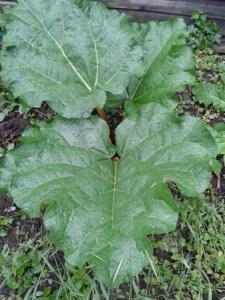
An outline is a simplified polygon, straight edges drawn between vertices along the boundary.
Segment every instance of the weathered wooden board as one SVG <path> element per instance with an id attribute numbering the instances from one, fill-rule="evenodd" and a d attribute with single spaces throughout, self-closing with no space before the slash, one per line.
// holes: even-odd
<path id="1" fill-rule="evenodd" d="M 110 8 L 125 12 L 129 16 L 138 21 L 149 20 L 164 20 L 175 17 L 183 17 L 187 23 L 190 21 L 190 16 L 193 11 L 200 10 L 204 11 L 209 19 L 217 22 L 220 27 L 223 34 L 225 35 L 225 0 L 163 0 L 97 0 L 100 2 L 104 3 Z M 0 0 L 0 7 L 3 7 L 7 5 L 11 5 L 16 2 L 12 0 Z"/>
<path id="2" fill-rule="evenodd" d="M 152 12 L 164 14 L 180 15 L 185 16 L 190 16 L 193 11 L 198 9 L 203 11 L 207 13 L 208 17 L 217 20 L 217 19 L 225 21 L 225 2 L 223 1 L 203 0 L 205 1 L 194 1 L 188 0 L 186 1 L 168 0 L 112 0 L 100 0 L 104 3 L 109 7 L 122 9 L 127 10 L 131 10 L 147 12 Z"/>
<path id="3" fill-rule="evenodd" d="M 11 5 L 15 3 L 14 1 L 9 1 L 11 0 L 7 1 L 8 0 L 4 1 L 5 0 L 1 1 L 0 2 L 0 6 L 3 7 L 9 5 Z"/>
<path id="4" fill-rule="evenodd" d="M 201 10 L 205 12 L 210 19 L 219 20 L 225 24 L 225 0 L 196 0 L 198 1 L 190 0 L 96 0 L 105 4 L 110 8 L 114 8 L 116 9 L 123 10 L 131 14 L 131 15 L 135 16 L 135 12 L 137 12 L 139 18 L 143 12 L 143 19 L 150 17 L 154 15 L 163 18 L 163 15 L 180 16 L 187 17 L 191 15 L 193 11 L 197 10 Z M 0 0 L 0 6 L 12 5 L 16 1 L 12 0 Z"/>
<path id="5" fill-rule="evenodd" d="M 173 17 L 183 17 L 187 22 L 190 20 L 189 18 L 193 11 L 200 10 L 204 11 L 209 19 L 217 22 L 220 26 L 223 32 L 225 33 L 225 0 L 200 0 L 196 1 L 190 0 L 183 0 L 179 1 L 173 0 L 102 0 L 99 2 L 102 2 L 110 8 L 115 8 L 125 12 L 133 18 L 137 20 L 155 19 L 164 20 Z"/>

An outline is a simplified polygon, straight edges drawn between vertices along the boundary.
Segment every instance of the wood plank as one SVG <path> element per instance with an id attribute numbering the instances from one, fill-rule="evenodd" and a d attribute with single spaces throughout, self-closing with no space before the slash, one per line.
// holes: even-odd
<path id="1" fill-rule="evenodd" d="M 201 10 L 205 12 L 210 19 L 218 20 L 225 20 L 225 0 L 218 0 L 214 1 L 210 0 L 200 0 L 196 1 L 190 0 L 189 1 L 185 0 L 180 1 L 172 0 L 112 0 L 97 0 L 105 4 L 110 8 L 129 10 L 136 11 L 158 13 L 185 16 L 190 16 L 194 10 Z M 13 4 L 16 2 L 12 0 L 0 0 L 0 6 L 4 6 Z"/>
<path id="2" fill-rule="evenodd" d="M 199 1 L 187 1 L 165 0 L 107 0 L 100 0 L 106 5 L 111 8 L 140 11 L 150 12 L 154 12 L 172 14 L 190 16 L 194 10 L 202 10 L 207 14 L 209 18 L 216 19 L 225 20 L 225 3 L 221 1 L 203 1 L 205 2 Z"/>
<path id="3" fill-rule="evenodd" d="M 133 10 L 117 9 L 119 11 L 124 13 L 130 17 L 132 18 L 130 19 L 137 21 L 137 22 L 141 22 L 149 20 L 155 20 L 164 21 L 173 18 L 177 18 L 179 17 L 184 19 L 187 24 L 191 24 L 191 20 L 189 16 L 176 14 L 177 13 L 171 13 L 151 12 L 137 11 Z M 209 18 L 208 19 L 208 20 L 216 22 L 219 25 L 221 34 L 224 35 L 225 35 L 225 19 L 223 20 L 216 20 Z"/>
<path id="4" fill-rule="evenodd" d="M 9 5 L 13 5 L 16 3 L 13 1 L 0 1 L 0 7 L 4 7 Z"/>

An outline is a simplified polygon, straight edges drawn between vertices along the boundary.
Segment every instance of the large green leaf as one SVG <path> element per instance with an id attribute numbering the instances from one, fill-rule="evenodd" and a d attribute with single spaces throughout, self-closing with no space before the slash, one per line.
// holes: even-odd
<path id="1" fill-rule="evenodd" d="M 5 84 L 13 90 L 15 96 L 19 96 L 24 103 L 30 107 L 38 107 L 43 101 L 47 101 L 56 112 L 66 117 L 88 117 L 93 109 L 104 105 L 106 98 L 106 92 L 117 94 L 123 93 L 128 84 L 130 75 L 135 74 L 139 66 L 139 61 L 142 57 L 142 51 L 140 47 L 133 46 L 133 34 L 126 17 L 115 11 L 110 11 L 100 4 L 92 3 L 84 11 L 76 5 L 74 0 L 47 0 L 43 1 L 29 0 L 19 0 L 17 5 L 6 12 L 5 16 L 7 33 L 3 41 L 4 49 L 2 57 L 2 78 Z"/>
<path id="2" fill-rule="evenodd" d="M 195 94 L 197 100 L 201 103 L 203 103 L 207 106 L 212 105 L 216 108 L 221 111 L 225 111 L 225 89 L 223 85 L 222 84 L 204 83 L 199 83 L 193 88 L 194 96 Z"/>
<path id="3" fill-rule="evenodd" d="M 168 109 L 158 104 L 150 104 L 143 107 L 135 113 L 133 111 L 130 117 L 121 124 L 117 129 L 116 135 L 117 145 L 117 150 L 120 156 L 132 160 L 142 160 L 152 164 L 152 176 L 157 173 L 157 178 L 161 177 L 162 182 L 176 182 L 182 192 L 189 196 L 195 196 L 205 190 L 208 184 L 209 174 L 205 166 L 208 156 L 212 157 L 216 155 L 217 149 L 214 140 L 205 125 L 197 119 L 192 117 L 187 116 L 182 118 L 176 117 L 175 112 L 168 112 Z M 204 155 L 206 160 L 204 163 Z"/>
<path id="4" fill-rule="evenodd" d="M 136 30 L 139 43 L 143 47 L 145 68 L 143 75 L 139 78 L 134 79 L 130 84 L 130 88 L 129 92 L 131 98 L 138 103 L 148 103 L 149 101 L 166 102 L 172 98 L 176 92 L 182 91 L 185 87 L 185 85 L 193 83 L 195 78 L 194 65 L 191 50 L 187 47 L 186 42 L 187 31 L 185 23 L 180 19 L 163 22 L 151 22 L 147 24 L 143 24 Z"/>
<path id="5" fill-rule="evenodd" d="M 165 233 L 175 229 L 178 215 L 176 205 L 168 186 L 171 182 L 176 183 L 183 193 L 190 196 L 197 195 L 205 190 L 209 182 L 211 158 L 216 157 L 216 145 L 210 134 L 201 121 L 190 117 L 178 118 L 161 105 L 152 103 L 138 110 L 133 106 L 128 113 L 128 117 L 116 130 L 117 148 L 110 143 L 108 126 L 101 120 L 94 117 L 81 121 L 57 119 L 49 124 L 29 129 L 22 138 L 22 145 L 19 149 L 8 152 L 5 158 L 3 166 L 0 170 L 1 178 L 1 189 L 7 189 L 19 207 L 32 216 L 40 216 L 43 212 L 45 225 L 50 232 L 57 247 L 63 250 L 67 261 L 73 265 L 81 265 L 88 261 L 95 271 L 97 278 L 109 286 L 115 286 L 136 274 L 148 264 L 151 247 L 147 234 Z M 117 161 L 111 159 L 117 151 L 121 158 Z"/>

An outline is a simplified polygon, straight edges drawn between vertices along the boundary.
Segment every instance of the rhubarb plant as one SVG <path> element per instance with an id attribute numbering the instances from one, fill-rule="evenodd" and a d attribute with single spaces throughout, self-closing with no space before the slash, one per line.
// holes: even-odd
<path id="1" fill-rule="evenodd" d="M 166 233 L 175 229 L 178 217 L 177 206 L 170 189 L 172 185 L 188 196 L 197 196 L 207 189 L 217 152 L 216 143 L 207 128 L 200 120 L 188 116 L 178 117 L 174 108 L 174 94 L 195 80 L 191 52 L 185 43 L 186 28 L 182 20 L 176 20 L 159 23 L 133 24 L 124 16 L 95 2 L 80 6 L 81 1 L 67 0 L 19 0 L 17 5 L 5 12 L 6 35 L 3 42 L 2 65 L 2 80 L 26 107 L 37 107 L 45 100 L 59 115 L 49 123 L 37 122 L 22 135 L 20 148 L 7 152 L 2 162 L 0 188 L 12 196 L 16 204 L 32 217 L 43 217 L 44 223 L 56 246 L 64 251 L 66 262 L 77 267 L 87 263 L 93 268 L 98 280 L 111 287 L 129 280 L 151 262 L 151 244 L 148 235 Z M 110 130 L 106 121 L 108 117 L 101 108 L 113 99 L 124 104 L 124 119 L 118 127 Z M 91 113 L 95 108 L 104 120 Z"/>

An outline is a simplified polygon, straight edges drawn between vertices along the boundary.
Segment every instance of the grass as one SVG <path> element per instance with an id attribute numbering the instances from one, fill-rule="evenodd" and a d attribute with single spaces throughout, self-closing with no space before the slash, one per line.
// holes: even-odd
<path id="1" fill-rule="evenodd" d="M 180 202 L 180 221 L 177 231 L 164 237 L 158 241 L 155 241 L 155 248 L 158 249 L 158 254 L 155 259 L 155 263 L 157 267 L 157 273 L 160 274 L 159 282 L 154 278 L 152 272 L 146 277 L 153 299 L 158 299 L 158 289 L 161 290 L 162 299 L 204 299 L 212 299 L 213 294 L 222 294 L 225 290 L 225 258 L 224 254 L 225 244 L 225 211 L 224 200 L 219 200 L 211 194 L 201 199 L 183 199 Z M 165 257 L 167 259 L 160 259 L 160 254 Z"/>
<path id="2" fill-rule="evenodd" d="M 21 244 L 19 248 L 13 252 L 6 246 L 2 249 L 0 256 L 0 267 L 1 271 L 0 280 L 0 290 L 6 287 L 10 289 L 10 294 L 4 299 L 31 300 L 38 299 L 42 300 L 69 299 L 90 299 L 90 295 L 99 296 L 95 281 L 89 276 L 86 269 L 75 269 L 71 270 L 65 267 L 63 262 L 62 255 L 54 249 L 53 245 L 49 242 L 49 238 L 46 234 L 43 238 L 36 237 Z"/>

